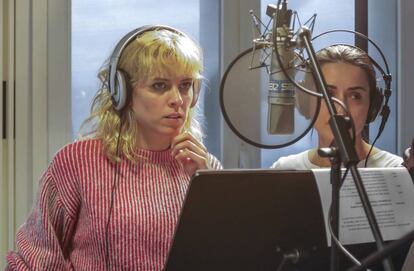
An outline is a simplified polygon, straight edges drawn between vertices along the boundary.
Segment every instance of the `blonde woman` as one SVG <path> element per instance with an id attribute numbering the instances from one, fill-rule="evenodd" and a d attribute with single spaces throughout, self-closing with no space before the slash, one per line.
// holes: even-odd
<path id="1" fill-rule="evenodd" d="M 186 35 L 168 26 L 145 26 L 130 33 L 119 42 L 110 58 L 108 66 L 100 72 L 102 85 L 93 102 L 91 115 L 82 126 L 89 132 L 85 138 L 64 147 L 57 153 L 40 182 L 38 200 L 26 223 L 19 228 L 16 238 L 16 252 L 9 252 L 7 270 L 162 270 L 169 249 L 191 175 L 198 169 L 221 169 L 220 162 L 208 152 L 201 142 L 201 132 L 192 114 L 197 101 L 203 65 L 201 48 Z"/>

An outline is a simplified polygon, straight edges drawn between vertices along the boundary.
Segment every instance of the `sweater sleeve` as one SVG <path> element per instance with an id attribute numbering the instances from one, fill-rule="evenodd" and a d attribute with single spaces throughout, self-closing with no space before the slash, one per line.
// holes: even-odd
<path id="1" fill-rule="evenodd" d="M 221 162 L 213 155 L 209 153 L 208 152 L 208 157 L 209 161 L 210 169 L 218 170 L 223 169 Z"/>
<path id="2" fill-rule="evenodd" d="M 6 270 L 71 270 L 71 264 L 69 260 L 70 246 L 71 239 L 76 225 L 76 216 L 70 213 L 64 202 L 66 196 L 62 196 L 62 191 L 58 186 L 56 182 L 57 177 L 54 173 L 55 166 L 53 161 L 43 176 L 40 181 L 37 201 L 25 223 L 17 230 L 16 237 L 16 250 L 8 253 Z"/>

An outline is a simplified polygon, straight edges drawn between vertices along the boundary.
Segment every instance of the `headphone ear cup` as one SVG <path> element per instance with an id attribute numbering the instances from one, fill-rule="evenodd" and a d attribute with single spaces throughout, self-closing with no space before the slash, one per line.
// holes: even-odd
<path id="1" fill-rule="evenodd" d="M 126 35 L 119 41 L 110 57 L 109 62 L 109 70 L 108 87 L 111 97 L 114 109 L 119 112 L 124 108 L 129 98 L 128 96 L 131 91 L 127 90 L 129 86 L 127 74 L 117 69 L 119 60 L 125 47 L 137 37 L 145 32 L 160 29 L 164 29 L 178 34 L 187 38 L 186 34 L 174 28 L 168 26 L 162 25 L 146 25 L 133 30 Z M 196 104 L 198 97 L 198 91 L 193 100 L 191 105 L 193 106 Z"/>
<path id="2" fill-rule="evenodd" d="M 113 90 L 111 90 L 111 97 L 114 109 L 119 112 L 123 109 L 126 103 L 128 91 L 127 93 L 127 76 L 121 71 L 117 70 L 116 73 L 115 83 L 114 86 L 115 86 Z"/>
<path id="3" fill-rule="evenodd" d="M 376 87 L 374 94 L 373 92 L 373 97 L 369 100 L 371 100 L 368 113 L 367 119 L 366 123 L 368 124 L 374 121 L 377 117 L 377 116 L 381 109 L 384 97 L 383 93 L 381 89 L 381 88 Z"/>

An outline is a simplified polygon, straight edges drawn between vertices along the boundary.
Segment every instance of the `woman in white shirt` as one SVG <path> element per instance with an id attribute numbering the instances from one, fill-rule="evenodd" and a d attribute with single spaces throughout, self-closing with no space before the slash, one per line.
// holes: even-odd
<path id="1" fill-rule="evenodd" d="M 403 158 L 374 147 L 370 153 L 371 145 L 363 139 L 362 134 L 365 125 L 375 120 L 381 103 L 379 90 L 376 87 L 376 79 L 374 67 L 368 55 L 363 51 L 355 47 L 344 45 L 333 45 L 318 52 L 317 58 L 321 66 L 321 70 L 326 80 L 328 90 L 332 96 L 342 101 L 347 107 L 353 120 L 355 131 L 355 146 L 359 159 L 358 167 L 363 167 L 366 159 L 369 154 L 366 167 L 399 167 L 403 162 Z M 320 111 L 314 126 L 318 134 L 318 144 L 317 148 L 311 149 L 298 154 L 282 157 L 273 164 L 271 168 L 282 169 L 291 169 L 302 170 L 325 167 L 330 167 L 330 162 L 328 158 L 321 157 L 316 150 L 319 148 L 328 147 L 334 138 L 328 122 L 330 117 L 329 113 L 326 107 L 325 103 L 321 102 Z M 338 113 L 344 113 L 340 106 L 336 106 Z"/>

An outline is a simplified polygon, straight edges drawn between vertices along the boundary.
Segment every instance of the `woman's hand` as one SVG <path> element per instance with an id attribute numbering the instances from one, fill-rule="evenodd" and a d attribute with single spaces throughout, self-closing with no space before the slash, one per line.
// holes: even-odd
<path id="1" fill-rule="evenodd" d="M 172 140 L 171 147 L 172 150 L 171 155 L 181 163 L 187 172 L 190 176 L 194 174 L 196 170 L 201 169 L 205 169 L 209 168 L 208 153 L 206 147 L 202 143 L 195 139 L 191 133 L 187 131 L 177 136 Z"/>

